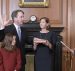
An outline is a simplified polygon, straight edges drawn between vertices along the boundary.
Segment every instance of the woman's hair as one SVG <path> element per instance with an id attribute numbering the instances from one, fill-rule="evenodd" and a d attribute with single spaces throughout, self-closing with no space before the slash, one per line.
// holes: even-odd
<path id="1" fill-rule="evenodd" d="M 43 17 L 39 20 L 41 21 L 43 18 L 45 20 L 47 24 L 48 24 L 47 29 L 50 29 L 51 25 L 50 27 L 50 23 L 49 18 L 45 17 Z"/>
<path id="2" fill-rule="evenodd" d="M 3 43 L 4 42 L 0 42 L 0 49 L 2 47 Z"/>
<path id="3" fill-rule="evenodd" d="M 49 18 L 45 17 L 42 17 L 40 20 L 44 19 L 46 22 L 47 23 L 49 23 Z"/>
<path id="4" fill-rule="evenodd" d="M 2 48 L 3 48 L 7 47 L 8 49 L 12 47 L 15 47 L 15 44 L 14 46 L 10 45 L 12 44 L 13 36 L 15 36 L 15 35 L 11 33 L 7 33 L 6 32 L 5 37 L 3 41 Z"/>

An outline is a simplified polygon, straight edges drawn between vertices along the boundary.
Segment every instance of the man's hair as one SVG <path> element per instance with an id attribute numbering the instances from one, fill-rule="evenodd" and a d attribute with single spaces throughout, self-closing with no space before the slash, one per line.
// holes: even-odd
<path id="1" fill-rule="evenodd" d="M 11 16 L 13 20 L 16 16 L 17 17 L 18 12 L 22 12 L 23 14 L 25 13 L 21 10 L 17 10 L 13 11 L 11 15 Z"/>

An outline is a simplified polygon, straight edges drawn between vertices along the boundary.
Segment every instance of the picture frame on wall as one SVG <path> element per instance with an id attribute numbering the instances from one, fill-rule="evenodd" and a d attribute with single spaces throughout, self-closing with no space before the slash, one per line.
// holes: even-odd
<path id="1" fill-rule="evenodd" d="M 19 0 L 19 7 L 26 8 L 24 7 L 28 8 L 26 7 L 30 8 L 39 7 L 37 8 L 44 7 L 48 7 L 49 5 L 49 0 Z"/>

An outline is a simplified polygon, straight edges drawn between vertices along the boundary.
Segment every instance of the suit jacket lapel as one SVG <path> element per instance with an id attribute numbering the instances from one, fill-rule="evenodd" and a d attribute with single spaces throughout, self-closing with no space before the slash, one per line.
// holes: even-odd
<path id="1" fill-rule="evenodd" d="M 16 28 L 12 23 L 12 29 L 16 36 L 16 38 L 19 42 L 19 39 Z"/>

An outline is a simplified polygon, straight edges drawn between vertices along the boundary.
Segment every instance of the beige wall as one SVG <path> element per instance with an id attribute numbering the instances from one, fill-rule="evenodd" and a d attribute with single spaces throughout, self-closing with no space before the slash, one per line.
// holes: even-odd
<path id="1" fill-rule="evenodd" d="M 60 6 L 61 8 L 60 2 L 61 4 L 60 0 L 50 0 L 49 3 L 49 8 L 21 8 L 18 6 L 19 0 L 14 1 L 16 0 L 10 0 L 10 14 L 13 10 L 18 9 L 22 9 L 25 13 L 25 18 L 28 19 L 30 19 L 28 18 L 32 15 L 35 15 L 39 18 L 43 16 L 47 16 L 48 17 L 52 20 L 60 20 L 60 11 L 61 13 Z"/>

